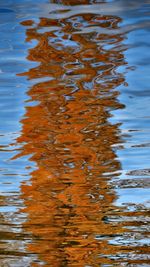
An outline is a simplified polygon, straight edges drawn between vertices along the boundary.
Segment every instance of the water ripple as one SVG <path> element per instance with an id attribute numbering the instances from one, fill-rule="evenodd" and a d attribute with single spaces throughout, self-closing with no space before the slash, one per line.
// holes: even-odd
<path id="1" fill-rule="evenodd" d="M 82 266 L 86 267 L 103 266 L 149 266 L 149 209 L 150 205 L 149 194 L 150 183 L 149 154 L 149 68 L 148 52 L 149 40 L 148 36 L 150 23 L 149 18 L 150 5 L 149 0 L 139 1 L 120 0 L 108 1 L 65 0 L 35 1 L 9 0 L 0 4 L 0 30 L 2 37 L 0 48 L 1 57 L 0 68 L 1 83 L 0 88 L 0 108 L 1 116 L 0 137 L 0 212 L 1 237 L 0 246 L 0 263 L 2 267 L 57 266 Z"/>

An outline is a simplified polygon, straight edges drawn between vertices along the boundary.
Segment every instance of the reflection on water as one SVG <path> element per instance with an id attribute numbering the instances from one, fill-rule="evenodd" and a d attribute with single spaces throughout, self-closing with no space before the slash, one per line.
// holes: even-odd
<path id="1" fill-rule="evenodd" d="M 11 21 L 1 25 L 3 31 L 14 21 L 10 40 L 2 44 L 2 50 L 6 55 L 2 61 L 2 96 L 0 104 L 2 111 L 1 117 L 4 121 L 2 127 L 0 156 L 2 160 L 1 175 L 1 229 L 0 256 L 1 266 L 76 266 L 80 267 L 109 266 L 149 266 L 149 259 L 148 248 L 149 243 L 148 214 L 149 202 L 148 133 L 148 78 L 147 65 L 142 63 L 145 58 L 145 53 L 148 41 L 143 39 L 143 43 L 139 36 L 145 36 L 148 30 L 147 11 L 149 7 L 148 1 L 144 1 L 143 6 L 138 1 L 130 7 L 129 13 L 123 14 L 127 10 L 126 1 L 52 1 L 43 3 L 43 8 L 39 0 L 35 5 L 31 0 L 25 3 L 8 1 L 7 5 L 3 4 L 1 10 L 5 22 L 12 15 Z M 140 71 L 144 71 L 145 78 L 140 78 Z M 135 9 L 138 14 L 142 13 L 138 20 L 135 15 Z M 12 38 L 15 30 L 16 39 Z M 139 56 L 134 54 L 140 50 Z M 17 16 L 12 12 L 19 12 Z M 8 32 L 4 33 L 8 39 Z M 134 39 L 140 42 L 135 44 Z"/>

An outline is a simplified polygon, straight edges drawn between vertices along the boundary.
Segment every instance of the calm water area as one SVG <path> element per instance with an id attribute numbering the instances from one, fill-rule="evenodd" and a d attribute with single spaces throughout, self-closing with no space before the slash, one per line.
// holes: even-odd
<path id="1" fill-rule="evenodd" d="M 150 138 L 150 0 L 4 0 L 0 0 L 0 164 L 0 267 L 116 267 L 150 267 Z"/>

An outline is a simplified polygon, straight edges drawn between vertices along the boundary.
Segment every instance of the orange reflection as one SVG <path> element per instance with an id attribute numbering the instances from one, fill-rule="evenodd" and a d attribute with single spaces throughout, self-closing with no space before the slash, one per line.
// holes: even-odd
<path id="1" fill-rule="evenodd" d="M 120 143 L 118 125 L 112 125 L 109 121 L 111 110 L 124 107 L 117 100 L 118 92 L 114 89 L 123 83 L 125 79 L 123 75 L 117 72 L 117 68 L 125 64 L 123 52 L 115 49 L 105 49 L 105 45 L 120 45 L 123 40 L 123 36 L 115 34 L 100 34 L 97 30 L 91 31 L 93 25 L 111 30 L 118 28 L 120 17 L 88 14 L 81 14 L 69 18 L 58 20 L 42 18 L 37 26 L 26 29 L 27 41 L 34 39 L 38 41 L 37 47 L 29 50 L 28 60 L 40 62 L 38 66 L 21 75 L 27 75 L 29 80 L 35 79 L 35 83 L 28 92 L 32 101 L 38 101 L 35 106 L 26 107 L 26 114 L 22 122 L 23 127 L 21 136 L 17 141 L 24 144 L 22 152 L 17 156 L 22 156 L 32 154 L 31 160 L 37 163 L 37 170 L 31 173 L 30 185 L 25 183 L 21 188 L 25 206 L 23 212 L 27 213 L 27 219 L 23 227 L 32 234 L 32 243 L 27 247 L 28 253 L 38 254 L 39 261 L 31 266 L 40 266 L 40 260 L 46 266 L 99 266 L 99 264 L 110 264 L 114 262 L 109 256 L 123 251 L 122 247 L 110 245 L 108 241 L 117 234 L 124 232 L 123 228 L 118 224 L 109 223 L 108 218 L 114 209 L 113 203 L 116 197 L 108 182 L 111 178 L 111 173 L 120 169 L 120 165 L 116 158 L 112 145 Z M 21 24 L 28 26 L 33 24 L 25 21 Z M 48 30 L 52 26 L 56 26 L 58 30 Z M 85 33 L 79 32 L 86 28 L 90 31 Z M 48 81 L 38 80 L 46 77 Z"/>

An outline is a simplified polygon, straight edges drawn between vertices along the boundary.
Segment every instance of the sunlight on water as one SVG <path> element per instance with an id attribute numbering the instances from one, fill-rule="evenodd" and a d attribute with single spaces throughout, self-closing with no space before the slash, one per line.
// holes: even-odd
<path id="1" fill-rule="evenodd" d="M 104 1 L 92 0 L 39 0 L 35 1 L 31 0 L 0 0 L 0 30 L 1 34 L 0 51 L 1 57 L 0 68 L 0 213 L 1 238 L 0 243 L 0 266 L 20 267 L 39 266 L 67 267 L 71 266 L 82 267 L 137 266 L 142 267 L 150 266 L 149 243 L 150 174 L 149 161 L 149 151 L 150 145 L 149 132 L 150 118 L 149 102 L 150 98 L 149 89 L 149 74 L 150 60 L 149 50 L 150 40 L 149 36 L 150 28 L 150 1 L 108 0 Z"/>

